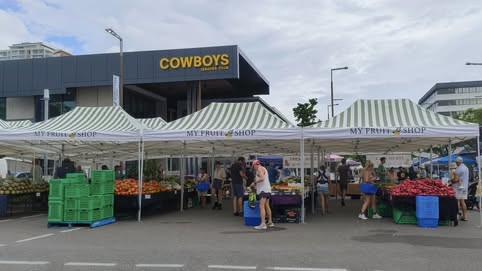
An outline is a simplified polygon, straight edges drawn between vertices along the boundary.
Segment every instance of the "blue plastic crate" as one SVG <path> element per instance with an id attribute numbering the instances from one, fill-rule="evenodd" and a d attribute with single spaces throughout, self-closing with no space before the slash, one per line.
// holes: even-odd
<path id="1" fill-rule="evenodd" d="M 416 196 L 416 216 L 417 218 L 430 219 L 438 219 L 439 217 L 439 198 L 436 196 Z"/>
<path id="2" fill-rule="evenodd" d="M 246 227 L 247 226 L 257 226 L 261 224 L 261 217 L 245 217 L 244 219 Z"/>
<path id="3" fill-rule="evenodd" d="M 259 201 L 256 201 L 256 208 L 250 208 L 248 205 L 248 201 L 244 201 L 244 209 L 243 207 L 244 213 L 244 217 L 247 218 L 260 218 L 260 212 L 259 205 Z"/>
<path id="4" fill-rule="evenodd" d="M 419 227 L 428 228 L 435 228 L 437 227 L 439 223 L 439 219 L 437 218 L 417 218 L 417 224 Z"/>

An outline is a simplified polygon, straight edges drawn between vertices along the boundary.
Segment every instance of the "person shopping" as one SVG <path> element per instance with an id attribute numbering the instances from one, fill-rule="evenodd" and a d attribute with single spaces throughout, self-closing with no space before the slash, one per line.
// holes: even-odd
<path id="1" fill-rule="evenodd" d="M 255 181 L 251 185 L 252 187 L 256 187 L 256 192 L 260 199 L 260 210 L 261 224 L 253 228 L 260 230 L 264 230 L 268 227 L 273 227 L 275 226 L 272 220 L 272 214 L 270 206 L 269 201 L 271 194 L 271 187 L 269 179 L 268 173 L 265 167 L 261 166 L 260 161 L 258 160 L 253 160 L 252 166 L 256 173 Z M 266 224 L 266 217 L 268 221 L 268 224 Z"/>
<path id="2" fill-rule="evenodd" d="M 363 193 L 364 202 L 361 209 L 360 213 L 358 217 L 363 220 L 367 220 L 368 219 L 365 213 L 368 207 L 371 206 L 373 213 L 373 218 L 376 219 L 382 218 L 381 216 L 377 214 L 376 209 L 376 197 L 375 193 L 371 194 L 373 193 L 367 194 L 369 193 Z M 374 166 L 372 162 L 369 160 L 367 160 L 363 173 L 362 180 L 362 182 L 366 184 L 375 185 L 376 179 L 376 174 L 374 170 Z"/>
<path id="3" fill-rule="evenodd" d="M 328 211 L 328 207 L 329 187 L 329 177 L 326 172 L 325 166 L 321 164 L 319 172 L 318 173 L 317 184 L 316 184 L 321 206 L 321 213 L 322 215 L 326 215 Z"/>
<path id="4" fill-rule="evenodd" d="M 219 209 L 217 210 L 222 210 L 222 204 L 223 192 L 222 190 L 224 182 L 226 179 L 226 173 L 225 169 L 221 167 L 221 163 L 220 161 L 216 161 L 215 163 L 214 178 L 211 188 L 212 199 L 214 203 L 212 210 Z"/>
<path id="5" fill-rule="evenodd" d="M 198 194 L 200 201 L 201 208 L 204 208 L 206 204 L 206 198 L 209 187 L 209 176 L 207 173 L 206 169 L 202 168 L 200 169 L 200 173 L 198 177 L 198 185 L 197 190 L 198 188 Z"/>

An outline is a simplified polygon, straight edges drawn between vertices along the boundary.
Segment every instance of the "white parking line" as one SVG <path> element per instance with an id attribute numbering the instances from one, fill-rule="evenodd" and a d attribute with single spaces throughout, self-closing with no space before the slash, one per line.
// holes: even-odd
<path id="1" fill-rule="evenodd" d="M 74 231 L 82 229 L 83 228 L 72 228 L 74 229 L 65 230 L 61 231 L 61 233 L 65 233 Z"/>
<path id="2" fill-rule="evenodd" d="M 67 262 L 69 263 L 65 263 L 64 266 L 93 266 L 108 267 L 112 267 L 118 265 L 115 263 L 104 263 L 86 262 Z"/>
<path id="3" fill-rule="evenodd" d="M 0 220 L 0 223 L 11 221 L 14 219 L 7 219 L 5 220 Z"/>
<path id="4" fill-rule="evenodd" d="M 6 244 L 0 244 L 0 247 L 6 246 Z"/>
<path id="5" fill-rule="evenodd" d="M 256 270 L 256 266 L 243 266 L 225 265 L 208 265 L 208 268 L 213 269 L 226 269 L 243 270 Z"/>
<path id="6" fill-rule="evenodd" d="M 144 267 L 167 268 L 181 268 L 185 266 L 182 264 L 136 264 L 136 267 Z"/>
<path id="7" fill-rule="evenodd" d="M 0 261 L 0 264 L 5 265 L 44 265 L 49 264 L 49 262 L 43 261 Z"/>
<path id="8" fill-rule="evenodd" d="M 52 234 L 47 234 L 39 236 L 34 237 L 21 240 L 16 241 L 16 243 L 20 243 L 29 241 L 37 239 L 43 238 L 54 235 L 55 234 L 50 233 Z"/>
<path id="9" fill-rule="evenodd" d="M 22 217 L 19 219 L 34 218 L 35 217 L 46 216 L 46 214 L 36 214 L 38 215 L 34 215 Z"/>
<path id="10" fill-rule="evenodd" d="M 346 269 L 326 268 L 306 268 L 288 267 L 267 267 L 265 268 L 269 270 L 288 271 L 349 271 Z"/>

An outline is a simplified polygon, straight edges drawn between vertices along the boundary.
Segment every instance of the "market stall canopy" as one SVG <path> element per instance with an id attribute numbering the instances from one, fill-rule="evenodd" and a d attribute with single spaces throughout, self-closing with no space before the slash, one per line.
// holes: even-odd
<path id="1" fill-rule="evenodd" d="M 148 129 L 144 131 L 144 140 L 149 141 L 170 141 L 174 140 L 193 141 L 230 140 L 283 139 L 300 139 L 300 134 L 298 129 L 269 110 L 258 102 L 250 102 L 246 103 L 212 103 L 201 110 L 187 116 L 168 123 L 160 129 Z"/>
<path id="2" fill-rule="evenodd" d="M 26 127 L 32 125 L 32 122 L 29 120 L 21 120 L 17 121 L 2 121 L 0 124 L 1 127 L 4 128 L 9 128 Z"/>
<path id="3" fill-rule="evenodd" d="M 460 156 L 461 157 L 463 158 L 463 163 L 467 165 L 473 165 L 477 164 L 476 160 L 465 155 L 452 154 L 451 156 L 450 154 L 450 162 L 455 162 L 456 158 Z M 445 156 L 432 160 L 432 164 L 437 165 L 448 165 L 449 161 L 449 156 Z"/>
<path id="4" fill-rule="evenodd" d="M 408 99 L 368 100 L 358 100 L 347 109 L 333 118 L 304 129 L 304 137 L 313 139 L 316 144 L 329 151 L 341 152 L 345 151 L 358 152 L 381 152 L 404 151 L 414 151 L 437 144 L 448 144 L 449 138 L 455 142 L 479 136 L 478 124 L 470 123 L 444 116 L 425 109 Z"/>
<path id="5" fill-rule="evenodd" d="M 121 141 L 125 142 L 130 141 L 138 141 L 140 137 L 140 130 L 148 128 L 143 124 L 124 111 L 121 107 L 116 106 L 114 107 L 77 107 L 71 111 L 57 117 L 25 127 L 18 127 L 0 135 L 0 140 L 23 140 L 56 141 Z"/>
<path id="6" fill-rule="evenodd" d="M 155 118 L 151 118 L 139 119 L 136 119 L 143 124 L 148 128 L 153 129 L 161 129 L 165 126 L 166 122 L 166 121 L 159 117 Z"/>

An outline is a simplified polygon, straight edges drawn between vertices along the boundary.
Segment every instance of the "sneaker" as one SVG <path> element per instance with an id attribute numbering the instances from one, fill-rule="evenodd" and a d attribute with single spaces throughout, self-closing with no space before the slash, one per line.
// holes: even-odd
<path id="1" fill-rule="evenodd" d="M 371 217 L 374 219 L 379 219 L 384 218 L 376 213 Z"/>
<path id="2" fill-rule="evenodd" d="M 267 227 L 271 228 L 276 226 L 275 225 L 274 223 L 270 223 L 266 225 L 268 226 Z"/>
<path id="3" fill-rule="evenodd" d="M 255 226 L 254 229 L 259 230 L 266 230 L 267 228 L 266 224 L 262 224 L 262 225 Z"/>
<path id="4" fill-rule="evenodd" d="M 232 215 L 237 216 L 241 215 L 238 213 L 240 212 L 236 212 Z"/>
<path id="5" fill-rule="evenodd" d="M 222 205 L 220 204 L 218 204 L 217 208 L 218 210 L 222 210 Z"/>
<path id="6" fill-rule="evenodd" d="M 368 219 L 364 213 L 360 213 L 362 214 L 359 214 L 358 218 L 359 218 L 363 220 L 367 220 Z"/>
<path id="7" fill-rule="evenodd" d="M 345 204 L 345 202 L 343 199 L 341 202 L 341 206 L 343 207 L 347 206 Z"/>

